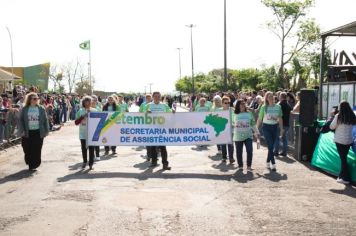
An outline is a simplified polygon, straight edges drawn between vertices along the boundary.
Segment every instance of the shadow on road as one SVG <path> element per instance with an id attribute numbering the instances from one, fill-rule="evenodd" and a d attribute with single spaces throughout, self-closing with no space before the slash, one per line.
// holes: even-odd
<path id="1" fill-rule="evenodd" d="M 189 173 L 175 173 L 173 174 L 165 172 L 161 170 L 157 171 L 158 172 L 153 172 L 154 168 L 150 168 L 141 173 L 116 172 L 91 172 L 87 173 L 82 171 L 78 171 L 74 173 L 67 175 L 63 177 L 57 178 L 57 182 L 66 182 L 74 180 L 88 179 L 117 178 L 122 178 L 135 179 L 142 180 L 159 178 L 160 179 L 209 179 L 216 180 L 229 181 L 233 178 L 232 174 L 224 175 L 209 174 Z"/>
<path id="2" fill-rule="evenodd" d="M 296 162 L 296 160 L 287 156 L 283 157 L 284 156 L 278 156 L 276 159 L 280 161 L 284 162 L 288 164 L 292 164 Z"/>
<path id="3" fill-rule="evenodd" d="M 146 161 L 142 162 L 134 165 L 134 166 L 132 167 L 140 169 L 141 170 L 145 170 L 150 167 L 151 163 L 152 162 Z"/>
<path id="4" fill-rule="evenodd" d="M 356 189 L 353 187 L 349 185 L 348 185 L 343 189 L 330 189 L 331 192 L 334 193 L 343 195 L 348 196 L 352 198 L 356 198 Z"/>
<path id="5" fill-rule="evenodd" d="M 252 181 L 261 177 L 261 175 L 255 176 L 254 176 L 253 172 L 249 171 L 245 174 L 242 170 L 238 170 L 233 176 L 233 179 L 238 182 L 241 183 L 246 183 Z"/>
<path id="6" fill-rule="evenodd" d="M 269 180 L 273 182 L 279 182 L 283 180 L 287 180 L 288 178 L 287 174 L 282 174 L 277 172 L 271 171 L 270 172 L 263 175 L 257 173 L 258 176 L 265 179 Z"/>
<path id="7" fill-rule="evenodd" d="M 237 167 L 234 166 L 234 165 L 227 163 L 221 162 L 221 163 L 217 165 L 217 164 L 212 165 L 212 167 L 221 171 L 222 172 L 228 172 L 229 170 L 233 170 L 237 168 Z"/>
<path id="8" fill-rule="evenodd" d="M 221 161 L 222 159 L 222 155 L 218 154 L 213 155 L 212 156 L 210 155 L 208 156 L 211 160 L 216 161 Z"/>
<path id="9" fill-rule="evenodd" d="M 203 145 L 205 146 L 200 146 L 192 147 L 191 150 L 198 151 L 205 151 L 209 150 L 208 146 Z"/>
<path id="10" fill-rule="evenodd" d="M 12 181 L 16 181 L 27 178 L 32 177 L 35 172 L 32 172 L 28 170 L 22 170 L 18 172 L 4 177 L 5 178 L 0 179 L 0 185 L 5 183 L 8 182 Z"/>

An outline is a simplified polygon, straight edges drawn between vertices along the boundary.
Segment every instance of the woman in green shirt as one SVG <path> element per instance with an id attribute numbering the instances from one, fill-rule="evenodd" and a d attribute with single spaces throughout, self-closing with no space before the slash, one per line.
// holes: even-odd
<path id="1" fill-rule="evenodd" d="M 43 144 L 43 139 L 48 135 L 49 131 L 49 124 L 45 108 L 38 104 L 39 98 L 37 94 L 32 92 L 26 96 L 25 105 L 20 114 L 19 127 L 19 132 L 22 138 L 22 144 L 23 150 L 25 154 L 25 161 L 28 166 L 30 171 L 34 171 L 41 163 L 41 152 Z"/>
<path id="2" fill-rule="evenodd" d="M 233 157 L 234 149 L 234 148 L 233 144 L 221 144 L 222 156 L 222 162 L 226 162 L 227 158 L 227 153 L 229 157 L 229 160 L 230 164 L 233 164 L 235 161 Z M 229 97 L 225 96 L 222 99 L 223 108 L 222 111 L 230 110 L 231 119 L 232 121 L 232 113 L 230 105 L 230 101 L 231 101 Z"/>
<path id="3" fill-rule="evenodd" d="M 257 123 L 257 128 L 262 124 L 263 135 L 267 143 L 268 149 L 267 164 L 267 168 L 273 170 L 271 171 L 276 171 L 276 165 L 273 151 L 275 142 L 278 134 L 277 130 L 279 124 L 281 137 L 283 134 L 283 128 L 282 111 L 280 106 L 275 104 L 274 97 L 272 92 L 267 92 L 265 95 L 264 104 L 261 108 L 259 112 L 259 117 Z"/>
<path id="4" fill-rule="evenodd" d="M 240 98 L 236 103 L 234 112 L 235 114 L 233 121 L 233 140 L 235 143 L 237 159 L 240 171 L 243 169 L 243 145 L 245 144 L 246 151 L 247 155 L 247 171 L 251 171 L 253 152 L 253 140 L 252 142 L 253 135 L 253 131 L 259 139 L 259 132 L 257 128 L 256 129 L 256 124 L 255 119 L 253 114 L 247 110 L 246 102 Z"/>
<path id="5" fill-rule="evenodd" d="M 87 125 L 86 127 L 88 113 L 91 111 L 95 111 L 97 110 L 91 107 L 92 99 L 90 96 L 84 96 L 82 100 L 82 106 L 77 113 L 76 116 L 75 124 L 80 126 L 79 127 L 79 137 L 81 144 L 82 155 L 83 159 L 83 163 L 82 167 L 83 169 L 86 167 L 87 163 L 87 154 L 89 148 L 89 167 L 91 170 L 94 162 L 94 146 L 91 146 L 87 147 L 86 143 L 87 129 Z"/>
<path id="6" fill-rule="evenodd" d="M 212 112 L 221 111 L 223 110 L 222 99 L 219 95 L 215 95 L 217 96 L 214 96 L 213 101 L 213 105 L 211 109 Z M 221 146 L 223 146 L 218 144 L 217 146 L 218 152 L 217 154 L 220 155 L 222 154 L 222 151 Z"/>

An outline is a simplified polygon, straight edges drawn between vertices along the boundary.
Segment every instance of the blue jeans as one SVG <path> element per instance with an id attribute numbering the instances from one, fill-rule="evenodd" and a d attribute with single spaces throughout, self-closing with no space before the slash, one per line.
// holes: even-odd
<path id="1" fill-rule="evenodd" d="M 61 110 L 60 115 L 60 123 L 65 122 L 63 123 L 67 122 L 67 107 L 63 107 Z"/>
<path id="2" fill-rule="evenodd" d="M 243 167 L 243 144 L 245 144 L 247 156 L 247 166 L 250 167 L 251 167 L 252 163 L 253 149 L 253 143 L 251 138 L 249 138 L 243 141 L 235 141 L 236 151 L 237 159 L 239 167 Z"/>
<path id="3" fill-rule="evenodd" d="M 288 141 L 289 127 L 287 126 L 285 126 L 283 127 L 284 131 L 282 138 L 282 152 L 283 154 L 287 154 L 288 148 Z M 280 130 L 278 126 L 277 137 L 274 146 L 274 153 L 278 154 L 280 149 Z"/>
<path id="4" fill-rule="evenodd" d="M 274 145 L 277 137 L 278 131 L 277 133 L 278 126 L 277 124 L 273 125 L 265 124 L 263 124 L 262 128 L 264 136 L 265 139 L 267 144 L 268 150 L 267 163 L 272 162 L 270 163 L 275 164 L 274 153 L 273 154 Z"/>

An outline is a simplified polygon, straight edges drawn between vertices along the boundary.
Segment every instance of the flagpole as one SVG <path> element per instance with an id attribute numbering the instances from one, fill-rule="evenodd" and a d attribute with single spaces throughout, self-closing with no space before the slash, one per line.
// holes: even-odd
<path id="1" fill-rule="evenodd" d="M 89 66 L 88 68 L 89 72 L 88 70 L 89 75 L 89 79 L 90 89 L 91 94 L 93 94 L 92 80 L 91 75 L 91 65 L 92 67 L 91 62 L 91 43 L 89 40 Z"/>

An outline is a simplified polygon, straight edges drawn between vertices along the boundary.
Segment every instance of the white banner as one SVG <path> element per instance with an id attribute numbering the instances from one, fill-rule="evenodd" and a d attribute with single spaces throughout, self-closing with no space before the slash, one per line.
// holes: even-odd
<path id="1" fill-rule="evenodd" d="M 223 144 L 232 143 L 231 118 L 230 111 L 223 111 L 219 112 L 191 112 L 165 113 L 130 113 L 108 112 L 92 112 L 88 114 L 87 135 L 88 145 L 93 146 L 181 146 L 200 145 Z"/>

